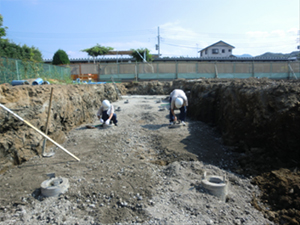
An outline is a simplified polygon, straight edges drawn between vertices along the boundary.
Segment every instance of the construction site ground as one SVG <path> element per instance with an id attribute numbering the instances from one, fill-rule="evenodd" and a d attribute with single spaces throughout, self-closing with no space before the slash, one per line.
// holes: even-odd
<path id="1" fill-rule="evenodd" d="M 113 104 L 117 110 L 119 106 L 121 110 L 116 112 L 119 124 L 108 128 L 88 129 L 86 125 L 96 125 L 100 123 L 96 118 L 92 124 L 85 124 L 72 130 L 63 146 L 80 159 L 80 163 L 57 147 L 46 150 L 56 152 L 53 157 L 36 157 L 18 166 L 8 169 L 5 173 L 0 175 L 0 201 L 0 224 L 136 224 L 268 224 L 274 224 L 270 220 L 266 219 L 263 213 L 252 205 L 253 197 L 261 195 L 258 186 L 251 184 L 251 178 L 238 175 L 233 172 L 237 162 L 234 153 L 222 145 L 222 141 L 218 133 L 211 127 L 201 122 L 187 119 L 187 125 L 176 128 L 169 128 L 169 111 L 160 105 L 168 104 L 165 96 L 125 96 Z M 217 197 L 208 193 L 200 184 L 205 170 L 208 174 L 226 176 L 230 183 L 226 202 L 222 201 Z M 57 197 L 42 197 L 40 187 L 41 183 L 48 178 L 47 174 L 53 174 L 57 177 L 63 177 L 68 179 L 70 186 L 66 193 Z"/>
<path id="2" fill-rule="evenodd" d="M 81 160 L 79 161 L 58 147 L 47 141 L 46 153 L 54 152 L 53 157 L 42 157 L 42 145 L 44 138 L 26 124 L 0 108 L 0 224 L 206 224 L 273 224 L 296 225 L 300 223 L 300 205 L 299 138 L 300 86 L 298 80 L 275 80 L 251 78 L 226 80 L 220 79 L 178 80 L 170 82 L 130 82 L 117 84 L 123 96 L 119 99 L 114 84 L 92 85 L 62 85 L 22 86 L 12 87 L 8 84 L 0 85 L 0 103 L 9 108 L 44 132 L 45 128 L 50 91 L 54 87 L 53 99 L 48 134 L 64 148 Z M 190 100 L 188 110 L 187 125 L 169 129 L 168 95 L 175 87 L 185 90 Z M 205 173 L 226 178 L 228 191 L 225 201 L 207 192 L 201 183 Z M 103 99 L 110 99 L 115 108 L 119 125 L 103 129 L 95 114 Z M 66 192 L 56 197 L 46 197 L 42 195 L 41 184 L 50 176 L 67 179 L 69 186 Z"/>

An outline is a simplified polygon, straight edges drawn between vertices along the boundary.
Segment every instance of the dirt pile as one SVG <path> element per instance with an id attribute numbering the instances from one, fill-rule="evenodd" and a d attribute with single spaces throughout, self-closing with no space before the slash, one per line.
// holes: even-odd
<path id="1" fill-rule="evenodd" d="M 289 224 L 299 224 L 300 218 L 300 173 L 296 170 L 292 171 L 288 169 L 282 168 L 281 169 L 268 172 L 264 173 L 260 176 L 255 177 L 252 181 L 252 183 L 258 185 L 261 189 L 263 193 L 261 197 L 263 205 L 257 204 L 257 200 L 253 199 L 254 206 L 263 212 L 269 217 L 273 220 L 279 223 L 283 220 L 287 220 Z M 271 212 L 266 206 L 271 204 L 272 208 Z"/>
<path id="2" fill-rule="evenodd" d="M 75 143 L 81 142 L 86 144 L 81 149 L 95 149 L 93 153 L 87 154 L 89 159 L 97 152 L 104 154 L 97 145 L 107 145 L 109 149 L 124 149 L 123 153 L 116 151 L 115 154 L 121 154 L 124 162 L 128 156 L 125 152 L 129 150 L 121 146 L 129 146 L 137 151 L 132 154 L 142 160 L 149 159 L 153 165 L 167 166 L 177 162 L 191 161 L 195 163 L 199 160 L 239 174 L 254 176 L 253 184 L 259 185 L 263 191 L 261 203 L 258 194 L 251 202 L 270 219 L 278 223 L 285 221 L 291 224 L 299 224 L 299 176 L 298 171 L 300 156 L 299 130 L 300 118 L 300 81 L 277 81 L 265 79 L 228 80 L 216 79 L 201 79 L 191 81 L 179 80 L 171 82 L 146 82 L 117 84 L 118 88 L 122 94 L 140 95 L 145 94 L 149 95 L 168 94 L 176 87 L 185 90 L 189 98 L 188 117 L 194 121 L 186 137 L 179 142 L 173 142 L 172 136 L 165 136 L 166 132 L 162 120 L 157 119 L 160 115 L 152 112 L 153 106 L 149 106 L 148 100 L 143 104 L 139 105 L 140 114 L 134 111 L 125 113 L 124 119 L 132 122 L 125 123 L 128 128 L 119 133 L 112 130 L 106 132 L 107 143 L 100 141 L 94 143 L 90 140 L 86 142 L 78 137 L 70 137 L 69 132 L 80 125 L 95 122 L 95 112 L 103 99 L 108 99 L 114 102 L 118 97 L 113 84 L 97 85 L 55 85 L 50 119 L 49 136 L 59 143 L 63 143 L 79 154 L 83 154 Z M 34 131 L 8 113 L 1 109 L 0 114 L 0 162 L 0 172 L 10 171 L 10 163 L 18 164 L 28 161 L 34 156 L 40 155 L 43 138 Z M 39 129 L 44 131 L 46 122 L 50 93 L 50 88 L 54 85 L 46 86 L 23 86 L 13 87 L 1 85 L 0 90 L 0 102 L 12 110 Z M 214 147 L 214 141 L 207 142 L 208 137 L 198 131 L 204 129 L 208 134 L 210 129 L 196 121 L 201 121 L 211 125 L 221 136 L 215 139 L 224 143 L 229 151 L 227 158 L 222 150 L 218 151 Z M 157 183 L 153 182 L 147 189 L 146 183 L 141 185 L 146 191 L 142 193 L 150 200 Z M 99 174 L 99 170 L 90 165 L 84 164 L 86 173 L 79 178 L 74 173 L 74 182 L 87 176 L 90 170 Z M 85 200 L 91 200 L 93 195 L 99 196 L 86 190 L 93 189 L 90 185 L 85 187 Z M 125 216 L 133 213 L 126 206 L 127 212 L 122 216 L 118 216 L 110 222 L 123 221 Z M 97 136 L 88 132 L 84 138 L 92 137 L 101 139 L 102 132 Z M 103 174 L 103 179 L 116 179 L 116 174 L 107 176 Z M 70 165 L 66 164 L 64 173 L 70 174 Z M 138 211 L 141 218 L 144 211 L 133 207 L 134 211 Z M 124 180 L 129 179 L 135 167 L 131 166 L 129 176 Z M 168 121 L 168 112 L 161 111 L 165 113 L 164 120 Z M 228 159 L 220 162 L 217 155 Z M 114 165 L 105 165 L 107 172 Z M 139 127 L 134 127 L 135 122 L 143 128 L 143 133 Z M 112 193 L 106 193 L 101 198 L 105 199 Z M 121 205 L 125 202 L 116 200 L 115 204 Z M 145 181 L 152 176 L 144 174 Z M 196 180 L 193 185 L 199 190 Z M 90 177 L 95 179 L 95 174 L 91 173 Z M 111 160 L 107 151 L 107 161 Z M 146 143 L 139 147 L 138 143 Z M 52 148 L 51 144 L 47 144 L 48 148 Z M 283 209 L 287 205 L 291 206 L 287 209 Z M 285 168 L 284 173 L 279 168 Z M 101 184 L 103 180 L 96 180 Z M 109 182 L 105 185 L 111 186 Z M 104 204 L 110 202 L 105 200 Z M 157 174 L 162 175 L 158 170 Z M 146 153 L 140 149 L 145 149 Z M 200 150 L 196 148 L 201 146 Z"/>

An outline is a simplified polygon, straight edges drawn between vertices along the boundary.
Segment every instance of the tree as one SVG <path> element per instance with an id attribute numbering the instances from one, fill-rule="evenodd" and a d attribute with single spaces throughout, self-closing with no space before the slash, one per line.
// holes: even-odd
<path id="1" fill-rule="evenodd" d="M 69 64 L 70 64 L 70 62 L 68 56 L 64 50 L 58 49 L 60 50 L 57 50 L 53 57 L 52 64 L 54 65 Z"/>
<path id="2" fill-rule="evenodd" d="M 26 45 L 25 46 L 24 44 L 20 50 L 20 54 L 22 57 L 23 58 L 24 58 L 28 59 L 32 61 L 33 59 L 34 54 L 31 48 Z"/>
<path id="3" fill-rule="evenodd" d="M 31 49 L 33 53 L 33 58 L 32 56 L 33 61 L 39 62 L 43 62 L 42 55 L 40 51 L 38 51 L 40 50 L 34 47 L 31 47 Z"/>
<path id="4" fill-rule="evenodd" d="M 3 55 L 2 44 L 5 44 L 7 40 L 4 39 L 3 41 L 2 37 L 4 37 L 6 36 L 6 31 L 7 27 L 2 27 L 3 25 L 3 17 L 0 13 L 0 57 L 4 56 Z"/>
<path id="5" fill-rule="evenodd" d="M 113 50 L 113 48 L 111 47 L 105 47 L 98 44 L 97 45 L 91 48 L 85 49 L 80 51 L 82 51 L 88 53 L 88 55 L 93 57 L 94 61 L 95 64 L 95 57 L 99 56 L 100 55 L 106 55 L 108 52 Z"/>
<path id="6" fill-rule="evenodd" d="M 130 55 L 132 55 L 134 59 L 135 58 L 137 62 L 143 62 L 145 60 L 148 62 L 152 61 L 152 55 L 150 53 L 150 49 L 149 51 L 146 47 L 145 49 L 141 48 L 139 49 L 132 49 L 130 50 L 134 52 Z"/>
<path id="7" fill-rule="evenodd" d="M 3 25 L 3 17 L 0 13 L 0 38 L 1 38 L 6 36 L 6 29 L 8 29 L 8 27 L 2 27 Z"/>
<path id="8" fill-rule="evenodd" d="M 33 47 L 29 47 L 26 45 L 21 46 L 9 41 L 10 40 L 4 39 L 0 39 L 0 56 L 9 58 L 23 60 L 27 60 L 35 62 L 43 62 L 42 55 L 40 51 L 37 48 Z"/>

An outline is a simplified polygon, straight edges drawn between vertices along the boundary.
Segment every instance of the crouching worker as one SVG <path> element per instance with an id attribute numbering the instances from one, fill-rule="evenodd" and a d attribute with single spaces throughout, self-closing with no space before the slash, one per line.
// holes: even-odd
<path id="1" fill-rule="evenodd" d="M 105 100 L 102 102 L 102 106 L 99 109 L 97 113 L 97 116 L 101 123 L 105 123 L 106 125 L 110 125 L 111 121 L 113 122 L 116 127 L 117 125 L 117 117 L 115 113 L 114 112 L 114 108 L 112 104 L 107 100 Z"/>
<path id="2" fill-rule="evenodd" d="M 179 119 L 181 124 L 185 126 L 186 108 L 188 105 L 188 100 L 186 95 L 183 90 L 177 89 L 175 89 L 171 92 L 170 97 L 170 125 L 174 124 L 177 120 L 177 118 L 174 112 L 174 110 L 179 109 L 180 111 Z"/>

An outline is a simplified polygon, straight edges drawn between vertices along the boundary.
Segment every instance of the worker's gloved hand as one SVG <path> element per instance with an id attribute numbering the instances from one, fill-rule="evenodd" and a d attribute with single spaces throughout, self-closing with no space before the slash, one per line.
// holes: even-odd
<path id="1" fill-rule="evenodd" d="M 104 123 L 104 121 L 101 117 L 100 122 L 103 123 Z"/>
<path id="2" fill-rule="evenodd" d="M 110 120 L 108 118 L 105 122 L 106 125 L 109 125 L 110 124 Z"/>

